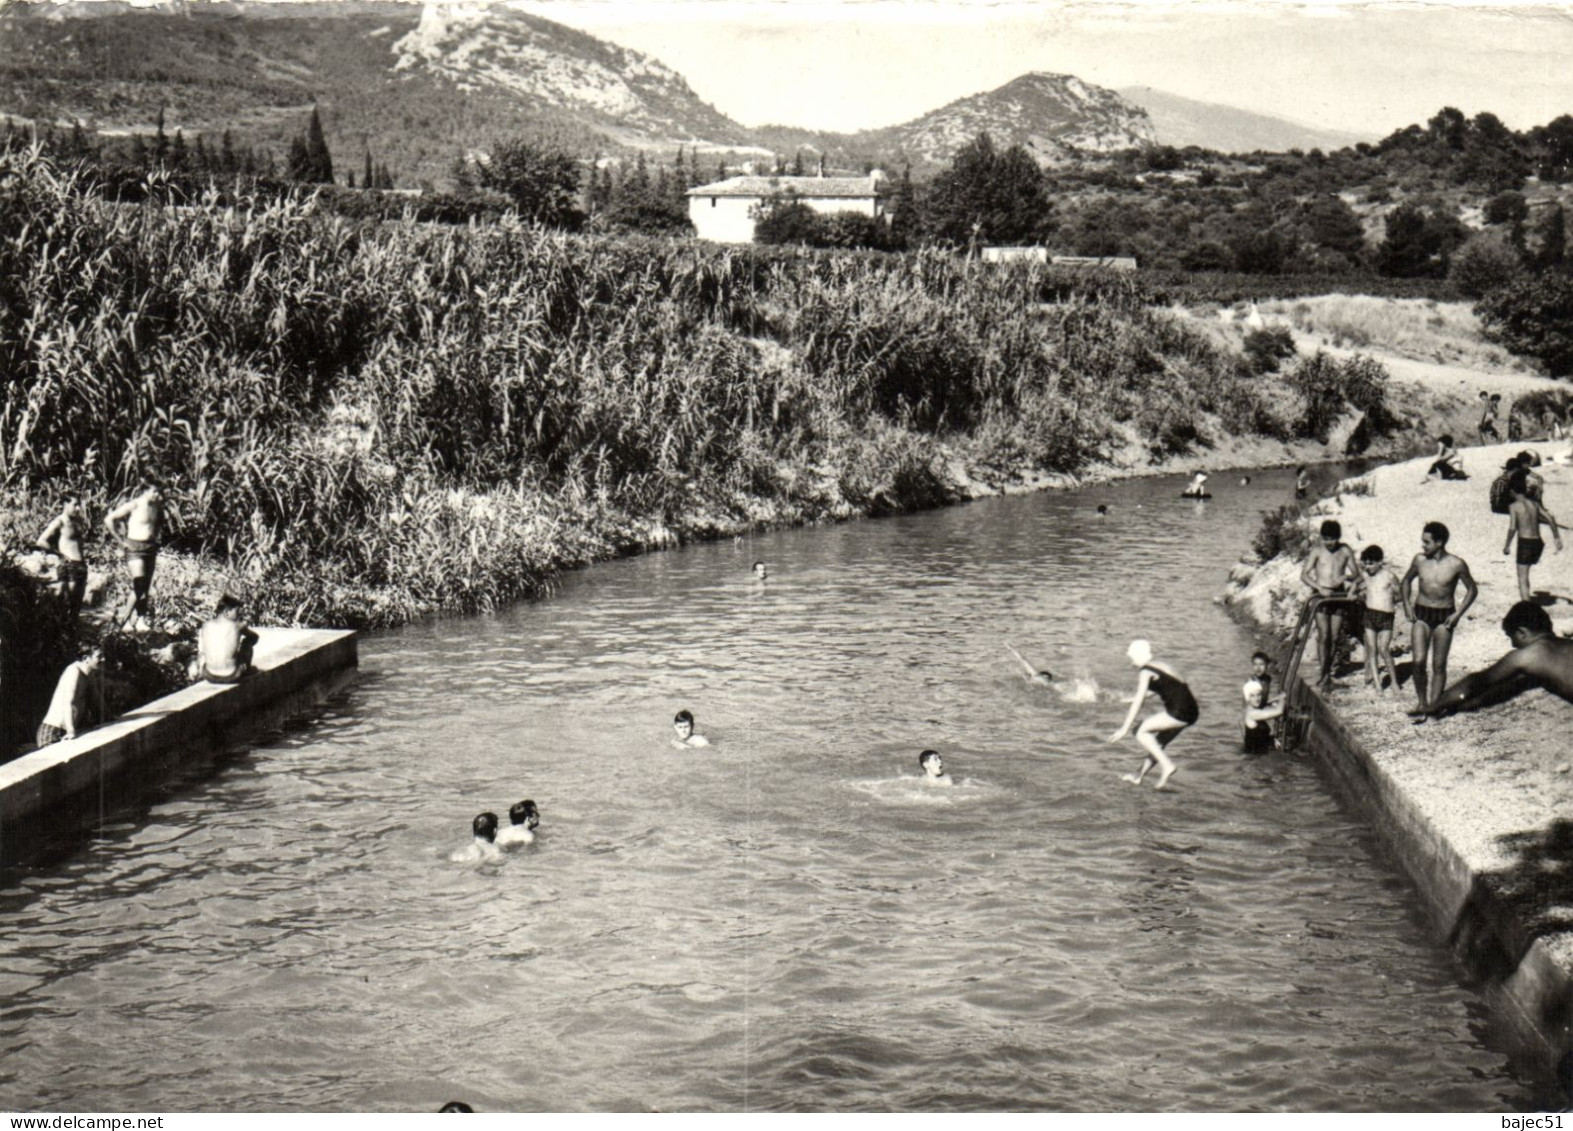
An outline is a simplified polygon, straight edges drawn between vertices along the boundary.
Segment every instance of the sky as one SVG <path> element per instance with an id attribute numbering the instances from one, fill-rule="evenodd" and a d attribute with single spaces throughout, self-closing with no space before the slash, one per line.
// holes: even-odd
<path id="1" fill-rule="evenodd" d="M 516 6 L 651 55 L 681 73 L 699 96 L 747 126 L 771 123 L 844 131 L 902 123 L 965 95 L 993 89 L 1030 70 L 1068 73 L 1105 88 L 1142 86 L 1377 138 L 1452 105 L 1470 115 L 1488 110 L 1518 130 L 1573 112 L 1573 6 L 1439 3 L 1293 3 L 1288 0 L 1151 0 L 1127 3 L 1037 0 L 510 0 Z"/>

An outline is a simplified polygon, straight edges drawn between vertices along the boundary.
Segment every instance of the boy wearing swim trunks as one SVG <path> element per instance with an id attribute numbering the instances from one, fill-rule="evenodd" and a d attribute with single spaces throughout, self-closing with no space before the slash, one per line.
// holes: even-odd
<path id="1" fill-rule="evenodd" d="M 1350 587 L 1358 578 L 1353 550 L 1341 542 L 1341 524 L 1334 520 L 1327 520 L 1321 524 L 1319 545 L 1314 547 L 1303 568 L 1301 581 L 1312 588 L 1314 594 L 1325 598 L 1347 596 Z M 1316 609 L 1315 618 L 1319 667 L 1319 683 L 1325 687 L 1331 685 L 1335 648 L 1342 632 L 1344 617 L 1343 604 L 1323 603 Z"/>
<path id="2" fill-rule="evenodd" d="M 75 625 L 84 598 L 88 577 L 88 572 L 82 545 L 85 532 L 81 507 L 77 499 L 69 498 L 64 501 L 61 513 L 48 524 L 36 542 L 38 548 L 58 556 L 56 592 L 65 605 L 70 623 Z"/>
<path id="3" fill-rule="evenodd" d="M 133 592 L 131 601 L 117 624 L 123 627 L 134 619 L 134 629 L 139 631 L 151 630 L 152 607 L 150 588 L 162 535 L 162 495 L 157 482 L 149 482 L 140 494 L 110 511 L 105 520 L 105 526 L 111 537 L 123 546 Z"/>
<path id="4" fill-rule="evenodd" d="M 1365 645 L 1365 666 L 1368 685 L 1379 694 L 1386 690 L 1382 685 L 1380 665 L 1385 665 L 1389 680 L 1388 687 L 1396 690 L 1398 683 L 1391 647 L 1400 580 L 1385 562 L 1381 547 L 1373 545 L 1365 548 L 1360 555 L 1362 574 L 1355 589 L 1364 602 L 1363 622 Z"/>
<path id="5" fill-rule="evenodd" d="M 1530 570 L 1541 558 L 1545 546 L 1539 528 L 1544 524 L 1550 525 L 1557 553 L 1563 549 L 1557 522 L 1532 495 L 1527 470 L 1522 467 L 1510 477 L 1509 487 L 1513 500 L 1509 508 L 1509 522 L 1503 554 L 1511 553 L 1515 536 L 1518 541 L 1517 572 L 1520 600 L 1531 601 L 1533 594 L 1530 582 Z"/>
<path id="6" fill-rule="evenodd" d="M 1446 686 L 1447 662 L 1454 630 L 1478 595 L 1478 588 L 1465 561 L 1446 549 L 1450 533 L 1444 524 L 1434 521 L 1424 524 L 1422 535 L 1422 552 L 1415 557 L 1401 582 L 1399 591 L 1406 615 L 1412 620 L 1413 682 L 1421 709 L 1430 706 L 1429 689 L 1434 687 L 1439 694 Z M 1456 591 L 1461 583 L 1466 594 L 1461 605 L 1455 605 Z M 1416 583 L 1415 597 L 1411 600 L 1411 581 Z"/>

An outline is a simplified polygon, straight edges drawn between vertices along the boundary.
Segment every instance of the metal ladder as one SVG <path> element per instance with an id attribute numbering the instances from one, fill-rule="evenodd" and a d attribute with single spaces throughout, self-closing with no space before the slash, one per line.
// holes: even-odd
<path id="1" fill-rule="evenodd" d="M 1314 628 L 1316 613 L 1325 605 L 1354 605 L 1359 599 L 1351 596 L 1329 597 L 1314 594 L 1304 605 L 1292 636 L 1284 667 L 1283 686 L 1285 696 L 1283 713 L 1278 720 L 1277 738 L 1282 749 L 1287 752 L 1297 747 L 1303 740 L 1310 713 L 1305 701 L 1305 685 L 1298 680 L 1298 670 L 1306 644 Z"/>

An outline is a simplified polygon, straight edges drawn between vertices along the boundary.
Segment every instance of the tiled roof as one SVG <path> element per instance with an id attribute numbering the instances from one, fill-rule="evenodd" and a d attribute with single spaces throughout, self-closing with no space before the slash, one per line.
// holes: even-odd
<path id="1" fill-rule="evenodd" d="M 882 183 L 870 177 L 764 176 L 739 176 L 689 189 L 687 196 L 742 197 L 763 197 L 791 193 L 803 198 L 871 198 L 884 195 Z"/>

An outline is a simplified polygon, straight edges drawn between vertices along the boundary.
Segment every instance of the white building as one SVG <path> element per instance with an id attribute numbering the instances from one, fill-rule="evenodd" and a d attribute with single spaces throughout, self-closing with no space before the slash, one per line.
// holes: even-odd
<path id="1" fill-rule="evenodd" d="M 784 176 L 738 176 L 687 190 L 689 217 L 700 238 L 719 242 L 746 243 L 754 239 L 755 210 L 766 201 L 788 197 L 821 214 L 851 212 L 872 217 L 884 216 L 886 196 L 882 185 L 883 175 L 876 171 L 866 177 Z"/>

